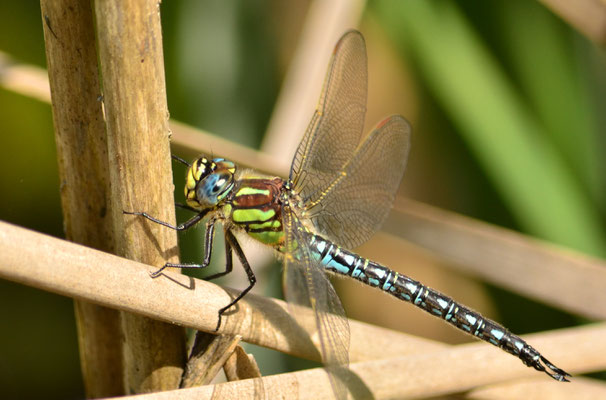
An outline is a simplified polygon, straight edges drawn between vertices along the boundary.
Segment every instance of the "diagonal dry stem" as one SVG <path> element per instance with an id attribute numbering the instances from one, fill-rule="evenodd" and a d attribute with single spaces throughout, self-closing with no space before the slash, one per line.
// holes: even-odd
<path id="1" fill-rule="evenodd" d="M 558 248 L 519 233 L 400 197 L 397 201 L 385 229 L 393 234 L 430 250 L 439 257 L 455 262 L 449 267 L 478 275 L 495 284 L 506 287 L 514 291 L 592 318 L 606 318 L 606 306 L 587 308 L 586 304 L 606 304 L 606 264 L 603 260 L 595 259 L 567 249 Z M 287 175 L 287 166 L 277 167 L 272 161 L 272 157 L 176 121 L 171 121 L 173 147 L 196 154 L 212 152 L 226 156 L 244 166 L 253 166 L 260 171 L 281 176 Z M 34 90 L 39 98 L 44 98 L 45 86 L 28 85 L 29 90 Z M 0 73 L 0 83 L 8 87 L 16 87 L 6 79 Z M 7 57 L 0 57 L 0 70 L 18 67 L 1 64 Z M 31 70 L 38 76 L 39 70 L 29 68 L 18 68 L 21 74 Z M 554 269 L 559 279 L 553 279 Z M 520 279 L 522 271 L 525 279 Z M 568 296 L 560 296 L 564 291 Z"/>
<path id="2" fill-rule="evenodd" d="M 211 283 L 171 273 L 157 279 L 149 278 L 150 267 L 142 264 L 4 223 L 0 223 L 0 251 L 3 255 L 0 277 L 47 290 L 104 305 L 209 332 L 216 327 L 217 310 L 239 292 L 229 289 L 223 289 Z M 429 378 L 423 374 L 435 375 L 424 368 L 440 368 L 452 370 L 454 384 L 460 380 L 457 374 L 462 371 L 470 377 L 459 389 L 511 379 L 537 373 L 520 364 L 518 360 L 486 344 L 480 343 L 455 347 L 454 352 L 433 356 L 448 347 L 433 342 L 350 320 L 352 335 L 351 360 L 373 360 L 379 364 L 364 364 L 365 368 L 352 366 L 354 373 L 369 376 L 368 382 L 378 379 L 380 374 L 394 378 L 388 371 L 406 371 L 406 375 L 421 373 L 418 384 Z M 283 302 L 248 294 L 238 305 L 237 310 L 227 316 L 219 333 L 241 334 L 245 341 L 302 357 L 319 360 L 318 349 L 305 333 L 294 324 Z M 589 326 L 527 336 L 529 340 L 555 363 L 564 367 L 571 372 L 587 372 L 606 367 L 606 342 L 601 339 L 606 333 L 606 324 Z M 411 364 L 400 364 L 401 360 L 383 365 L 376 358 L 415 354 L 415 362 Z"/>

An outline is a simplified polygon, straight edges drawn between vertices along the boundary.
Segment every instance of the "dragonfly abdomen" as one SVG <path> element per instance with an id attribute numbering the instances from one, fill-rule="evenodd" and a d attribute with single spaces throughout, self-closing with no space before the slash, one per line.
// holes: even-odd
<path id="1" fill-rule="evenodd" d="M 540 371 L 545 371 L 544 364 L 557 373 L 549 375 L 561 381 L 566 379 L 567 374 L 554 366 L 548 361 L 536 350 L 522 339 L 499 324 L 487 318 L 447 296 L 389 268 L 344 249 L 318 235 L 310 235 L 310 248 L 326 270 L 335 273 L 349 276 L 367 285 L 378 288 L 401 300 L 409 302 L 431 314 L 448 322 L 455 327 L 482 340 L 486 341 L 521 359 L 527 366 L 531 366 Z"/>

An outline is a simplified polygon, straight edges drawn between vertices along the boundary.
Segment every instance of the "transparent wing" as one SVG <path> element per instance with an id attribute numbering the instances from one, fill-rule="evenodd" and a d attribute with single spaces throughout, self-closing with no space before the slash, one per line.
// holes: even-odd
<path id="1" fill-rule="evenodd" d="M 402 116 L 391 116 L 378 124 L 343 167 L 339 175 L 330 183 L 326 189 L 304 200 L 305 217 L 310 219 L 319 233 L 326 235 L 340 245 L 349 248 L 354 248 L 365 242 L 381 227 L 391 208 L 406 166 L 410 145 L 410 137 L 411 129 L 409 124 Z M 315 179 L 315 174 L 307 179 Z"/>
<path id="2" fill-rule="evenodd" d="M 350 338 L 349 325 L 339 298 L 321 266 L 319 260 L 315 260 L 306 244 L 308 239 L 306 231 L 294 213 L 285 207 L 282 216 L 285 229 L 285 248 L 283 281 L 286 298 L 291 308 L 291 313 L 302 327 L 309 333 L 311 338 L 318 338 L 323 362 L 327 369 L 333 390 L 338 399 L 347 399 L 347 389 L 342 370 L 347 367 L 349 360 L 348 354 Z M 306 318 L 306 313 L 296 310 L 301 306 L 310 308 L 315 312 L 312 320 Z"/>
<path id="3" fill-rule="evenodd" d="M 305 134 L 297 149 L 290 171 L 290 179 L 295 189 L 304 199 L 327 188 L 330 183 L 338 176 L 346 162 L 350 159 L 361 138 L 366 109 L 367 91 L 367 60 L 365 42 L 361 34 L 356 31 L 349 31 L 343 35 L 335 47 L 324 84 L 319 103 Z"/>

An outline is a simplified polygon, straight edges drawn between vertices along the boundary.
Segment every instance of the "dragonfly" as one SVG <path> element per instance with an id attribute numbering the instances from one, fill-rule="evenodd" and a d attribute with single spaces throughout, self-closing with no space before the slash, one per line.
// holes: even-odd
<path id="1" fill-rule="evenodd" d="M 498 347 L 520 359 L 526 365 L 544 373 L 559 381 L 567 381 L 570 375 L 550 362 L 533 347 L 498 323 L 487 318 L 447 296 L 413 279 L 348 250 L 363 244 L 381 227 L 391 208 L 406 166 L 410 146 L 411 126 L 402 116 L 393 115 L 383 120 L 366 136 L 362 135 L 366 109 L 367 91 L 367 58 L 364 38 L 358 31 L 352 30 L 345 33 L 337 43 L 331 59 L 318 105 L 294 156 L 288 179 L 264 176 L 248 171 L 240 171 L 234 162 L 223 158 L 200 157 L 191 164 L 177 156 L 172 157 L 188 166 L 184 190 L 187 205 L 179 205 L 197 214 L 177 227 L 159 220 L 144 212 L 127 212 L 180 231 L 187 230 L 206 218 L 205 252 L 202 264 L 168 263 L 151 275 L 157 278 L 165 268 L 205 268 L 211 259 L 215 225 L 221 222 L 226 244 L 226 269 L 206 279 L 214 279 L 232 271 L 233 252 L 238 257 L 248 277 L 249 285 L 227 305 L 218 311 L 218 331 L 223 314 L 251 290 L 256 282 L 255 275 L 234 233 L 243 232 L 262 243 L 272 247 L 282 255 L 284 266 L 283 285 L 287 301 L 297 306 L 305 306 L 313 309 L 323 364 L 336 367 L 348 365 L 349 326 L 341 303 L 327 275 L 342 275 L 352 278 L 412 304 L 465 332 Z M 332 386 L 338 398 L 346 398 L 344 383 L 329 373 Z"/>

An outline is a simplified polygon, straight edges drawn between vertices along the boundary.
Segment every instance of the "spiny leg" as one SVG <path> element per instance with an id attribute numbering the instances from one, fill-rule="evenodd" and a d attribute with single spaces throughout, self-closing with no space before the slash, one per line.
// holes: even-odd
<path id="1" fill-rule="evenodd" d="M 236 238 L 230 230 L 226 229 L 225 231 L 226 247 L 226 251 L 230 253 L 233 249 L 238 257 L 247 275 L 250 284 L 232 301 L 226 306 L 222 308 L 218 311 L 218 322 L 215 331 L 217 331 L 221 324 L 222 316 L 227 310 L 233 306 L 247 294 L 254 286 L 256 282 L 256 278 L 253 271 L 248 262 Z M 231 272 L 231 266 L 232 258 L 231 255 L 225 259 L 230 262 L 226 267 L 226 274 L 228 268 Z"/>
<path id="2" fill-rule="evenodd" d="M 158 270 L 151 273 L 152 278 L 158 277 L 164 269 L 169 267 L 184 268 L 203 268 L 207 266 L 210 260 L 212 249 L 212 243 L 214 228 L 215 218 L 208 221 L 207 226 L 204 264 L 185 264 L 167 263 Z M 151 216 L 145 212 L 132 212 L 123 210 L 123 214 L 140 216 L 144 217 L 153 222 L 178 231 L 184 231 L 192 227 L 205 217 L 209 210 L 206 210 L 200 212 L 185 222 L 176 226 Z M 189 208 L 188 206 L 184 206 L 184 208 Z M 197 212 L 197 210 L 191 209 L 192 210 Z"/>
<path id="3" fill-rule="evenodd" d="M 206 223 L 205 242 L 205 252 L 204 259 L 202 264 L 190 263 L 167 263 L 162 267 L 156 271 L 152 272 L 150 275 L 154 278 L 158 277 L 164 269 L 169 268 L 178 268 L 182 269 L 186 268 L 193 269 L 202 268 L 206 268 L 210 263 L 212 256 L 212 252 L 214 237 L 214 228 L 217 218 L 212 218 Z"/>
<path id="4" fill-rule="evenodd" d="M 151 221 L 172 229 L 179 231 L 183 231 L 189 229 L 201 220 L 208 212 L 208 210 L 204 210 L 185 222 L 176 226 L 166 222 L 160 220 L 156 218 L 151 216 L 145 212 L 138 212 L 124 211 L 123 209 L 123 214 L 131 215 L 142 216 Z"/>
<path id="5" fill-rule="evenodd" d="M 225 271 L 221 272 L 205 277 L 203 278 L 208 281 L 213 280 L 226 275 L 231 272 L 232 272 L 233 268 L 233 263 L 232 250 L 230 245 L 226 240 L 225 245 Z"/>

